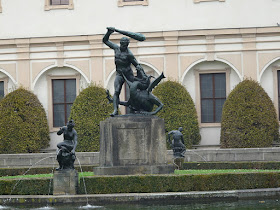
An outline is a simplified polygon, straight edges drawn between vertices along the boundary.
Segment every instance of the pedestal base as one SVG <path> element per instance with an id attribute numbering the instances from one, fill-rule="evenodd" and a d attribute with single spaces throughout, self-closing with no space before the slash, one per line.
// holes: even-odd
<path id="1" fill-rule="evenodd" d="M 97 167 L 93 170 L 95 175 L 128 175 L 147 174 L 169 174 L 174 172 L 174 166 L 170 165 L 157 165 L 147 166 L 144 165 L 140 166 L 123 166 L 103 167 Z"/>
<path id="2" fill-rule="evenodd" d="M 175 167 L 167 165 L 166 150 L 166 140 L 164 124 L 164 120 L 155 116 L 130 115 L 126 116 L 117 116 L 108 118 L 104 121 L 100 122 L 100 144 L 99 167 L 93 169 L 96 175 L 118 175 L 141 174 L 164 174 L 173 173 Z"/>
<path id="3" fill-rule="evenodd" d="M 183 157 L 178 157 L 174 159 L 174 162 L 173 162 L 177 169 L 178 170 L 182 170 L 183 169 L 184 159 Z"/>
<path id="4" fill-rule="evenodd" d="M 73 195 L 77 194 L 78 188 L 78 173 L 75 169 L 71 170 L 72 169 L 65 169 L 67 170 L 63 170 L 55 171 L 53 177 L 53 195 Z"/>

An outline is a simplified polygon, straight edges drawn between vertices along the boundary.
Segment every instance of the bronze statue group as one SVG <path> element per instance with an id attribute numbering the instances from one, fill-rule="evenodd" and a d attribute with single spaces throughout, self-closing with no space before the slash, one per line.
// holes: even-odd
<path id="1" fill-rule="evenodd" d="M 114 83 L 114 93 L 112 99 L 107 89 L 107 99 L 113 103 L 114 110 L 110 117 L 118 116 L 118 110 L 119 104 L 130 108 L 130 114 L 150 115 L 154 115 L 160 111 L 163 107 L 163 103 L 155 96 L 151 92 L 154 87 L 165 77 L 163 73 L 151 82 L 152 76 L 147 75 L 142 67 L 135 58 L 133 54 L 128 47 L 130 41 L 128 37 L 132 38 L 139 41 L 145 41 L 145 36 L 139 33 L 124 31 L 111 27 L 107 27 L 107 32 L 103 38 L 103 42 L 109 47 L 114 50 L 116 71 L 116 75 Z M 75 151 L 77 144 L 77 133 L 74 128 L 74 121 L 70 120 L 67 124 L 67 126 L 63 126 L 57 133 L 59 135 L 63 134 L 64 141 L 58 144 L 57 159 L 59 163 L 59 168 L 56 170 L 70 169 L 74 169 L 74 162 L 76 158 Z M 172 146 L 174 157 L 183 157 L 186 150 L 184 143 L 182 132 L 182 127 L 177 130 L 173 130 L 168 133 L 168 138 L 169 142 Z M 124 82 L 128 83 L 130 96 L 128 101 L 120 101 L 120 94 Z M 115 32 L 121 33 L 127 37 L 120 38 L 120 46 L 114 43 L 109 40 L 110 35 Z M 135 66 L 137 72 L 136 76 L 134 76 L 131 65 Z M 171 143 L 170 136 L 173 135 L 173 140 Z M 153 110 L 155 104 L 157 108 Z"/>

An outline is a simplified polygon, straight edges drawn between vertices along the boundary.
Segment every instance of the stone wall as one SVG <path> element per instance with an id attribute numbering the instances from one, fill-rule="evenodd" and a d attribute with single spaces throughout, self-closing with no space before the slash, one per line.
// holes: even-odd
<path id="1" fill-rule="evenodd" d="M 228 162 L 249 161 L 280 161 L 280 148 L 278 147 L 273 147 L 269 148 L 249 148 L 227 149 L 217 149 L 195 150 L 187 150 L 185 156 L 185 161 L 188 162 L 207 161 L 212 162 Z"/>
<path id="2" fill-rule="evenodd" d="M 272 147 L 270 148 L 259 148 L 225 149 L 221 149 L 187 150 L 185 156 L 185 162 L 198 162 L 202 161 L 213 162 L 227 162 L 250 161 L 280 161 L 280 147 Z M 56 154 L 54 153 L 36 153 L 34 154 L 0 154 L 0 168 L 34 167 L 57 167 Z M 79 160 L 81 165 L 99 165 L 99 152 L 82 152 L 84 153 L 76 152 L 77 158 L 75 165 L 79 167 Z M 173 156 L 171 150 L 167 150 L 167 160 L 169 163 L 173 162 Z"/>
<path id="3" fill-rule="evenodd" d="M 57 167 L 58 163 L 56 159 L 56 154 L 55 152 L 53 153 L 36 153 L 30 154 L 32 153 L 26 154 L 0 154 L 0 168 L 8 168 L 29 167 Z M 75 166 L 79 166 L 79 161 L 81 165 L 98 165 L 99 161 L 99 153 L 93 152 L 82 152 L 84 153 L 77 152 L 76 154 L 77 158 L 75 162 Z"/>

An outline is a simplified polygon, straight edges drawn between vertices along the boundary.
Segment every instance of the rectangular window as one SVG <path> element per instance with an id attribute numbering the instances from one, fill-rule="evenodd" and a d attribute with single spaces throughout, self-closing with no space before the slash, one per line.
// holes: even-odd
<path id="1" fill-rule="evenodd" d="M 74 7 L 73 0 L 45 0 L 45 10 L 47 11 L 55 9 L 67 9 L 71 10 L 75 8 Z"/>
<path id="2" fill-rule="evenodd" d="M 52 87 L 53 95 L 52 93 L 53 99 L 53 126 L 56 127 L 60 127 L 66 125 L 67 122 L 70 115 L 71 107 L 76 97 L 76 79 L 53 79 L 52 82 Z"/>
<path id="3" fill-rule="evenodd" d="M 200 80 L 200 84 L 201 116 L 201 122 L 204 123 L 218 123 L 221 121 L 222 109 L 224 103 L 226 99 L 226 73 L 211 73 L 207 74 L 200 74 L 199 76 Z"/>
<path id="4" fill-rule="evenodd" d="M 118 0 L 118 6 L 122 7 L 123 6 L 129 6 L 140 5 L 147 6 L 148 4 L 148 0 Z"/>
<path id="5" fill-rule="evenodd" d="M 207 2 L 214 1 L 225 2 L 225 0 L 194 0 L 194 3 Z"/>
<path id="6" fill-rule="evenodd" d="M 277 72 L 277 78 L 278 92 L 278 113 L 280 113 L 280 71 L 279 69 Z M 280 114 L 278 116 L 280 122 Z"/>
<path id="7" fill-rule="evenodd" d="M 50 5 L 69 5 L 69 0 L 50 0 Z"/>
<path id="8" fill-rule="evenodd" d="M 4 81 L 0 81 L 0 99 L 4 97 Z"/>

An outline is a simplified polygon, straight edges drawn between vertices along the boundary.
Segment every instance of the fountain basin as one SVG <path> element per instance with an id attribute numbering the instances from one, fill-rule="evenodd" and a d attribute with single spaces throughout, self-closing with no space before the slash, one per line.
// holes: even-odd
<path id="1" fill-rule="evenodd" d="M 260 199 L 279 198 L 280 192 L 280 188 L 267 188 L 265 189 L 251 189 L 241 190 L 219 191 L 212 191 L 190 192 L 174 192 L 152 193 L 130 193 L 108 194 L 100 194 L 78 195 L 62 195 L 58 196 L 48 195 L 4 195 L 0 196 L 0 205 L 19 204 L 42 204 L 47 205 L 79 203 L 83 204 L 87 203 L 87 199 L 90 204 L 99 205 L 123 203 L 137 203 L 154 202 L 181 201 L 187 202 L 188 201 L 194 202 L 205 201 L 216 201 L 221 200 L 228 201 L 248 199 Z"/>

